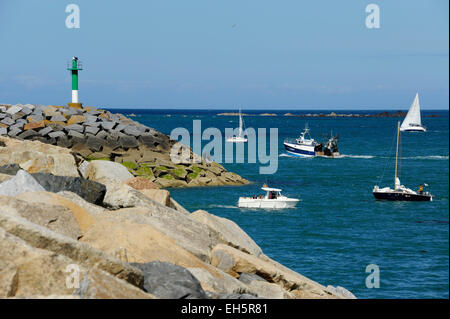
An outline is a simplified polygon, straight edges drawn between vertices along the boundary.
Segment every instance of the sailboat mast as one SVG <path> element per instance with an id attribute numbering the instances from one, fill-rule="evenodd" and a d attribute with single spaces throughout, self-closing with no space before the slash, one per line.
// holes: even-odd
<path id="1" fill-rule="evenodd" d="M 394 188 L 395 189 L 396 189 L 397 179 L 398 156 L 399 142 L 399 135 L 400 125 L 400 121 L 398 121 L 397 134 L 397 141 L 396 154 L 395 171 Z"/>
<path id="2" fill-rule="evenodd" d="M 242 134 L 242 118 L 241 109 L 239 109 L 239 135 L 241 138 Z"/>

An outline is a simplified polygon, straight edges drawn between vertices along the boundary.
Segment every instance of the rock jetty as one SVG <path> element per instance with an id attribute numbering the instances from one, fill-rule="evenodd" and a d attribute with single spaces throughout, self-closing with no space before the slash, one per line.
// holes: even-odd
<path id="1" fill-rule="evenodd" d="M 94 160 L 81 167 L 69 149 L 37 141 L 21 140 L 0 136 L 0 298 L 58 298 L 91 299 L 105 298 L 166 299 L 188 298 L 203 299 L 241 299 L 264 298 L 284 299 L 307 298 L 355 298 L 352 294 L 342 287 L 324 286 L 289 269 L 265 255 L 259 246 L 233 221 L 201 210 L 190 213 L 171 197 L 169 191 L 161 189 L 147 178 L 134 176 L 119 162 Z"/>
<path id="2" fill-rule="evenodd" d="M 6 136 L 20 140 L 37 141 L 70 149 L 72 152 L 64 152 L 64 159 L 59 156 L 54 157 L 63 160 L 75 161 L 78 166 L 73 172 L 50 172 L 58 175 L 69 176 L 82 176 L 76 171 L 83 171 L 88 162 L 95 160 L 106 160 L 122 164 L 132 176 L 146 178 L 160 187 L 179 187 L 229 185 L 241 185 L 249 182 L 235 173 L 229 172 L 219 164 L 205 160 L 190 150 L 190 158 L 177 165 L 171 161 L 170 154 L 171 147 L 176 143 L 166 135 L 151 128 L 134 121 L 121 114 L 117 114 L 94 107 L 89 107 L 78 108 L 66 106 L 19 104 L 14 105 L 6 104 L 0 104 L 0 136 Z M 21 165 L 38 165 L 32 155 L 23 150 L 23 154 L 26 161 L 17 157 L 13 164 L 21 160 Z M 30 152 L 40 152 L 35 145 L 31 147 Z"/>

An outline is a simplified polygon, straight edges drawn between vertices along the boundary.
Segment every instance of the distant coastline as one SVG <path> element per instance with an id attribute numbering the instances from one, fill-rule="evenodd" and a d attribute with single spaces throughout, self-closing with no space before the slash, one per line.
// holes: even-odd
<path id="1" fill-rule="evenodd" d="M 333 112 L 327 113 L 315 113 L 299 114 L 295 114 L 288 112 L 289 113 L 280 114 L 280 116 L 301 117 L 355 117 L 359 118 L 366 117 L 406 117 L 407 112 L 402 111 L 398 111 L 390 113 L 390 112 L 385 111 L 374 114 L 340 113 Z M 254 114 L 242 113 L 242 116 L 279 116 L 275 113 L 266 113 Z M 224 112 L 216 114 L 219 116 L 238 116 L 240 113 L 232 112 Z M 440 117 L 440 114 L 432 114 L 430 115 L 425 115 L 422 117 Z"/>

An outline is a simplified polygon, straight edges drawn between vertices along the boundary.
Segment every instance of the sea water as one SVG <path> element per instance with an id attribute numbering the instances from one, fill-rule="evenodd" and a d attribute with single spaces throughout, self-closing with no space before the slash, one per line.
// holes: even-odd
<path id="1" fill-rule="evenodd" d="M 278 169 L 274 175 L 259 175 L 259 163 L 221 163 L 225 168 L 251 181 L 250 185 L 170 189 L 171 195 L 189 211 L 204 209 L 213 214 L 233 220 L 254 239 L 266 255 L 303 275 L 324 285 L 342 286 L 361 298 L 449 298 L 449 124 L 448 111 L 422 111 L 422 120 L 427 129 L 425 133 L 402 132 L 401 138 L 399 174 L 402 184 L 417 191 L 419 184 L 428 184 L 427 190 L 435 196 L 433 202 L 392 202 L 375 200 L 372 194 L 373 185 L 394 187 L 395 146 L 397 122 L 403 118 L 379 117 L 298 117 L 282 116 L 287 112 L 296 114 L 321 113 L 327 114 L 331 111 L 295 111 L 284 110 L 275 112 L 278 116 L 258 116 L 268 111 L 250 111 L 254 116 L 244 116 L 245 127 L 262 128 L 278 128 Z M 220 110 L 143 110 L 117 109 L 111 111 L 137 115 L 132 119 L 168 134 L 176 127 L 184 127 L 192 133 L 192 120 L 202 120 L 202 128 L 215 127 L 224 132 L 226 128 L 237 128 L 238 116 L 219 116 Z M 283 145 L 284 138 L 299 137 L 307 122 L 313 139 L 325 141 L 329 134 L 339 135 L 340 158 L 302 158 L 286 154 Z M 283 190 L 284 195 L 302 199 L 296 208 L 281 210 L 239 209 L 237 203 L 239 197 L 263 193 L 260 189 L 264 183 Z M 367 265 L 376 265 L 379 269 L 380 288 L 367 288 Z M 351 111 L 338 111 L 347 114 L 351 113 L 364 114 L 377 112 Z M 429 117 L 435 113 L 439 117 Z"/>

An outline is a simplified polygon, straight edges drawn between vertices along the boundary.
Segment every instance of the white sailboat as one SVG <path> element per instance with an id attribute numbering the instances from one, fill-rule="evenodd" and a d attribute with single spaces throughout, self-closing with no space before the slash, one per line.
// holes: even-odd
<path id="1" fill-rule="evenodd" d="M 407 188 L 401 184 L 398 174 L 398 166 L 400 131 L 400 120 L 397 127 L 397 139 L 396 158 L 395 162 L 394 185 L 394 189 L 387 187 L 381 188 L 376 184 L 373 189 L 373 194 L 375 198 L 379 200 L 402 201 L 433 201 L 433 196 L 428 192 L 424 192 L 422 184 L 419 186 L 419 190 L 417 192 L 411 189 Z M 427 184 L 424 185 L 427 186 Z"/>
<path id="2" fill-rule="evenodd" d="M 416 131 L 425 132 L 426 128 L 421 124 L 421 114 L 420 110 L 419 97 L 417 92 L 414 100 L 406 116 L 401 125 L 400 130 L 401 131 Z"/>
<path id="3" fill-rule="evenodd" d="M 243 130 L 243 121 L 242 116 L 241 109 L 239 109 L 239 124 L 238 135 L 236 136 L 234 135 L 227 138 L 226 137 L 226 142 L 237 143 L 242 143 L 247 142 L 247 138 L 244 137 Z"/>

